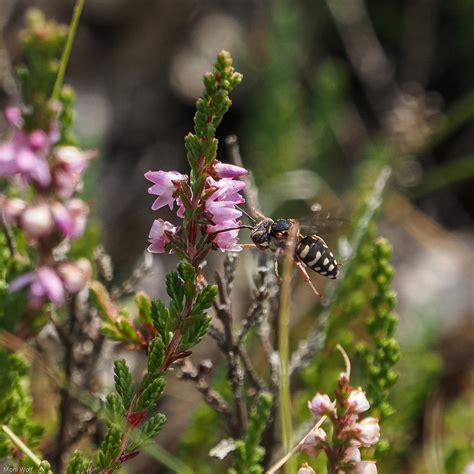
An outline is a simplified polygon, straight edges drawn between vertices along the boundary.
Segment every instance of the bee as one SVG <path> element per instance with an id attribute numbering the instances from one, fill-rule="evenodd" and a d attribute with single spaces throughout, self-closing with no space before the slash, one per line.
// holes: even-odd
<path id="1" fill-rule="evenodd" d="M 294 256 L 295 262 L 299 270 L 316 295 L 321 296 L 312 283 L 306 269 L 307 266 L 317 273 L 328 278 L 335 279 L 338 277 L 340 264 L 339 264 L 323 239 L 317 235 L 304 236 L 299 231 L 299 226 L 296 220 L 292 219 L 280 219 L 274 220 L 267 217 L 261 216 L 261 220 L 257 222 L 247 214 L 252 220 L 253 226 L 245 226 L 251 229 L 250 236 L 254 246 L 261 250 L 270 250 L 274 252 L 275 257 L 274 261 L 275 271 L 278 277 L 277 259 L 283 253 L 285 249 L 294 226 L 298 226 L 297 231 L 297 239 L 295 247 Z"/>

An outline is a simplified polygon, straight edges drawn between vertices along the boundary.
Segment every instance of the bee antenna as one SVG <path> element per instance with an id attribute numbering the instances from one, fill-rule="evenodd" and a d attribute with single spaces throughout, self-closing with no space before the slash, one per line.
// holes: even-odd
<path id="1" fill-rule="evenodd" d="M 244 228 L 251 229 L 255 228 L 253 226 L 245 225 L 241 225 L 241 226 L 230 228 L 222 229 L 211 233 L 211 235 L 215 235 L 221 233 L 229 231 L 242 229 Z"/>
<path id="2" fill-rule="evenodd" d="M 254 224 L 256 223 L 256 220 L 248 213 L 242 208 L 239 206 L 234 206 L 238 209 Z"/>

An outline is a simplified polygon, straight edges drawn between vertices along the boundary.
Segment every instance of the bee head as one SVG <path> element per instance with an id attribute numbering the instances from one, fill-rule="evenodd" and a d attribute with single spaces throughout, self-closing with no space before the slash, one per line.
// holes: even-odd
<path id="1" fill-rule="evenodd" d="M 274 221 L 269 218 L 265 218 L 254 226 L 250 234 L 251 239 L 256 246 L 263 249 L 269 247 L 269 239 L 272 225 Z"/>

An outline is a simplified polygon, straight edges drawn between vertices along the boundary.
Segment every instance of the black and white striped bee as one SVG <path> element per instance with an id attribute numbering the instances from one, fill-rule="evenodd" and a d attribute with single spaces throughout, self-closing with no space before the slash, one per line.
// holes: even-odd
<path id="1" fill-rule="evenodd" d="M 329 249 L 327 245 L 321 237 L 317 235 L 305 236 L 300 233 L 298 228 L 296 245 L 295 246 L 295 263 L 307 282 L 318 296 L 321 296 L 312 283 L 305 267 L 308 267 L 319 274 L 332 279 L 336 279 L 339 272 L 339 266 L 333 254 Z M 253 226 L 248 226 L 251 228 L 250 237 L 254 245 L 261 250 L 265 250 L 269 249 L 275 253 L 275 271 L 277 274 L 277 260 L 286 247 L 289 237 L 294 226 L 298 225 L 297 221 L 290 219 L 279 219 L 275 220 L 263 216 L 259 222 L 255 221 Z"/>

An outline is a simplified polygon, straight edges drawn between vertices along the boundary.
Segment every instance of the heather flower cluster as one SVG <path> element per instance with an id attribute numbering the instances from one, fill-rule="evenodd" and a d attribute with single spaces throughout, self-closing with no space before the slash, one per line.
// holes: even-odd
<path id="1" fill-rule="evenodd" d="M 73 195 L 81 184 L 81 176 L 94 152 L 81 150 L 74 146 L 57 144 L 60 138 L 58 122 L 52 121 L 47 131 L 35 128 L 30 130 L 26 129 L 21 108 L 10 107 L 4 112 L 8 121 L 15 129 L 10 139 L 0 145 L 0 177 L 9 178 L 20 190 L 20 197 L 9 197 L 0 194 L 1 214 L 2 224 L 7 227 L 15 226 L 23 231 L 29 244 L 39 252 L 35 270 L 18 277 L 11 282 L 9 290 L 14 291 L 28 286 L 28 303 L 31 308 L 38 310 L 47 299 L 57 305 L 63 304 L 67 293 L 73 294 L 84 288 L 91 274 L 90 262 L 85 259 L 71 261 L 54 255 L 54 249 L 67 238 L 74 239 L 82 235 L 85 229 L 89 208 L 84 201 Z"/>
<path id="2" fill-rule="evenodd" d="M 362 460 L 360 448 L 367 448 L 373 446 L 379 441 L 380 431 L 378 420 L 372 417 L 365 417 L 361 415 L 371 407 L 364 392 L 361 388 L 354 388 L 349 385 L 349 379 L 346 373 L 342 373 L 339 379 L 335 402 L 331 401 L 328 395 L 317 393 L 312 400 L 307 403 L 312 414 L 317 417 L 327 417 L 332 426 L 332 433 L 330 437 L 323 428 L 317 426 L 305 437 L 300 446 L 302 451 L 313 457 L 317 457 L 323 450 L 328 458 L 329 473 L 334 474 L 350 473 L 355 474 L 377 474 L 376 462 L 368 460 Z M 306 463 L 299 469 L 298 474 L 315 474 L 314 470 Z"/>
<path id="3" fill-rule="evenodd" d="M 247 169 L 215 160 L 209 166 L 205 166 L 201 170 L 204 180 L 204 184 L 200 190 L 200 194 L 196 195 L 193 184 L 188 176 L 174 171 L 148 171 L 144 177 L 155 184 L 148 188 L 149 193 L 157 196 L 152 206 L 153 211 L 168 206 L 171 211 L 176 207 L 176 216 L 183 221 L 180 225 L 175 225 L 167 221 L 160 219 L 155 220 L 150 231 L 149 238 L 150 245 L 148 249 L 151 253 L 179 252 L 192 261 L 197 257 L 201 259 L 210 248 L 225 251 L 239 251 L 238 234 L 239 219 L 243 213 L 235 206 L 246 202 L 240 192 L 245 186 L 245 182 L 234 179 L 247 174 Z"/>

